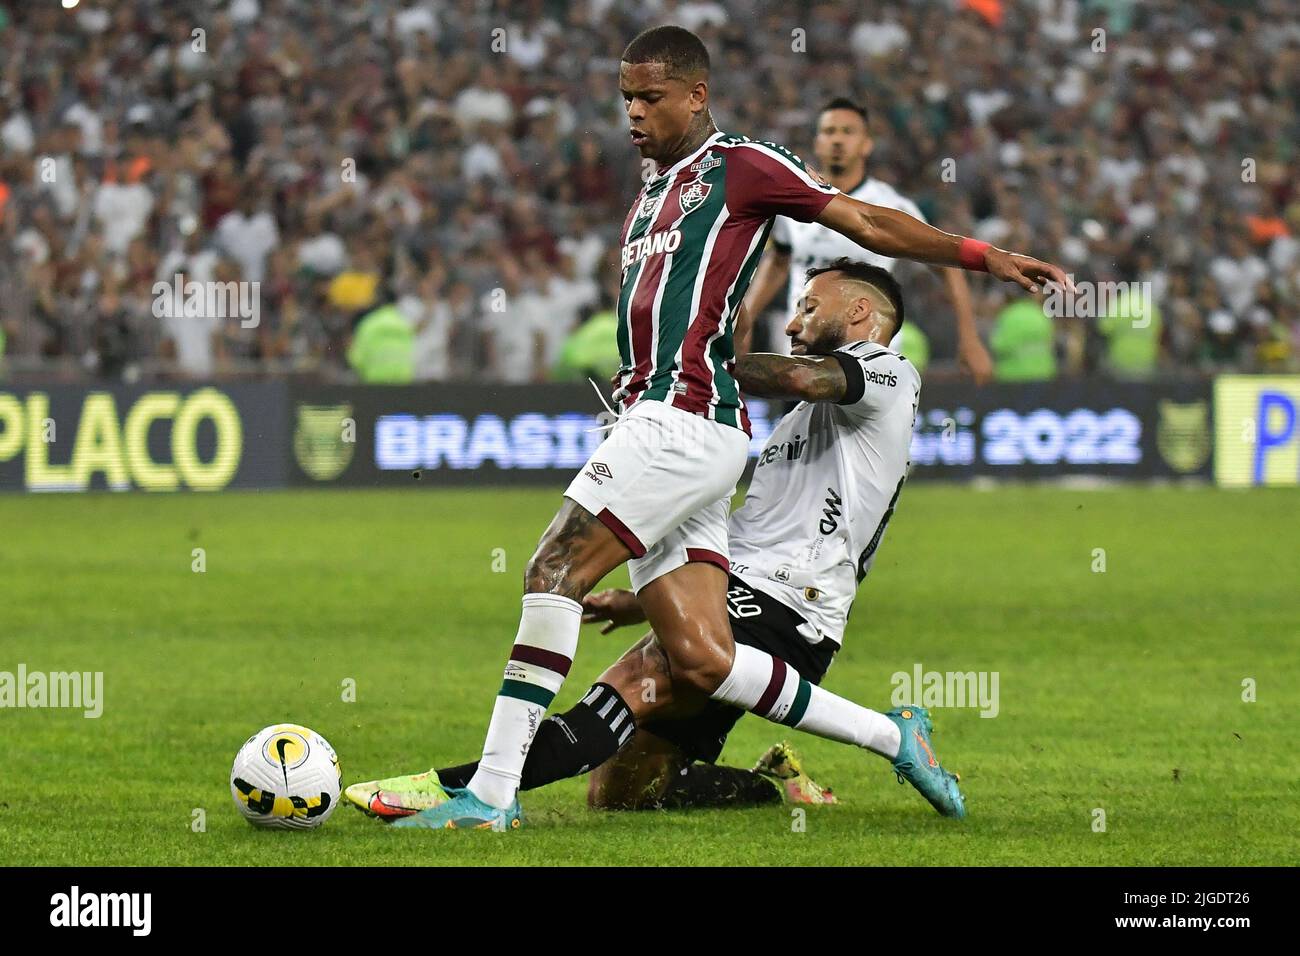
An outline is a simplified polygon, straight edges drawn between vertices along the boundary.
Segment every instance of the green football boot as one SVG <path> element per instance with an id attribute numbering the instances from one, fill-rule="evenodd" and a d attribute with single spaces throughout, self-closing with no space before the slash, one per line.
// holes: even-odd
<path id="1" fill-rule="evenodd" d="M 451 797 L 442 785 L 435 770 L 431 769 L 427 772 L 353 784 L 345 789 L 344 797 L 353 805 L 369 815 L 390 821 L 413 815 L 423 810 L 434 808 L 448 801 Z"/>

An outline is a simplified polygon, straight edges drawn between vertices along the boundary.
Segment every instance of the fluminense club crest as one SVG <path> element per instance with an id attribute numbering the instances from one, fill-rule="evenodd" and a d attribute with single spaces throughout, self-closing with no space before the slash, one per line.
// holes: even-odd
<path id="1" fill-rule="evenodd" d="M 701 179 L 697 179 L 682 186 L 678 196 L 682 213 L 686 215 L 703 203 L 709 194 L 712 186 Z"/>

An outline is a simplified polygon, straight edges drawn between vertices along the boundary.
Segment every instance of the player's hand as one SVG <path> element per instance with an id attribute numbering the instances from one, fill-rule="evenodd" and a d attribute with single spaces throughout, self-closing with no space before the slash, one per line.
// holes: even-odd
<path id="1" fill-rule="evenodd" d="M 619 627 L 639 623 L 647 619 L 634 593 L 628 590 L 618 589 L 610 589 L 585 596 L 583 603 L 582 623 L 609 622 L 601 629 L 601 634 L 607 634 Z"/>
<path id="2" fill-rule="evenodd" d="M 985 251 L 985 263 L 989 273 L 1004 281 L 1014 282 L 1033 294 L 1037 293 L 1046 282 L 1055 282 L 1069 291 L 1074 292 L 1073 283 L 1060 267 L 1023 255 L 1009 252 L 990 246 Z"/>
<path id="3" fill-rule="evenodd" d="M 971 376 L 975 383 L 982 386 L 992 380 L 994 367 L 992 357 L 977 336 L 966 340 L 960 341 L 958 345 L 958 356 L 959 362 L 964 371 Z"/>

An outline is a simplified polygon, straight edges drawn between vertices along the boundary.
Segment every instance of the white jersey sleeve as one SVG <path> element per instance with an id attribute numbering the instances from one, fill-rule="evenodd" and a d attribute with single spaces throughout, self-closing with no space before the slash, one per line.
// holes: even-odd
<path id="1" fill-rule="evenodd" d="M 847 388 L 844 397 L 837 403 L 863 419 L 876 418 L 888 412 L 901 403 L 905 403 L 910 413 L 920 383 L 912 380 L 915 375 L 915 368 L 900 354 L 885 346 L 865 341 L 851 342 L 830 354 L 839 363 L 847 378 Z"/>

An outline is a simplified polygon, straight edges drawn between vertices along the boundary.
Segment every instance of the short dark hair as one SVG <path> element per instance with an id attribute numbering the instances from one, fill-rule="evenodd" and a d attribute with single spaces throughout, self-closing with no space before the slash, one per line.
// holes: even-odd
<path id="1" fill-rule="evenodd" d="M 807 269 L 804 281 L 809 281 L 818 275 L 830 272 L 839 272 L 850 278 L 870 285 L 886 297 L 894 311 L 896 323 L 895 334 L 900 330 L 904 321 L 904 306 L 901 287 L 891 273 L 880 267 L 846 257 L 840 257 L 824 267 Z"/>
<path id="2" fill-rule="evenodd" d="M 679 26 L 667 25 L 648 29 L 637 35 L 626 47 L 621 58 L 624 62 L 636 64 L 649 63 L 664 63 L 669 77 L 679 79 L 690 79 L 702 74 L 707 77 L 710 70 L 710 60 L 708 52 L 702 41 L 692 32 Z"/>
<path id="3" fill-rule="evenodd" d="M 848 110 L 856 113 L 862 118 L 864 125 L 869 126 L 869 117 L 866 107 L 847 97 L 840 96 L 832 99 L 820 108 L 817 115 L 819 119 L 825 111 L 836 110 Z"/>

